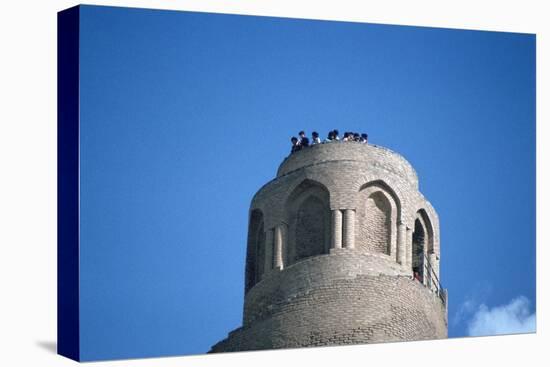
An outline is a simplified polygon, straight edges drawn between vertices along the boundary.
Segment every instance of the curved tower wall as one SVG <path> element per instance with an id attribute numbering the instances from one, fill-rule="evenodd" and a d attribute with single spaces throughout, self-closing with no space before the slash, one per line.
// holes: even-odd
<path id="1" fill-rule="evenodd" d="M 261 349 L 445 338 L 447 334 L 446 293 L 439 288 L 439 221 L 434 209 L 418 190 L 418 178 L 412 166 L 401 156 L 385 148 L 357 143 L 334 142 L 310 147 L 289 156 L 280 166 L 276 178 L 265 185 L 256 193 L 251 204 L 245 275 L 245 295 L 242 327 L 230 333 L 229 337 L 212 347 L 212 352 Z"/>

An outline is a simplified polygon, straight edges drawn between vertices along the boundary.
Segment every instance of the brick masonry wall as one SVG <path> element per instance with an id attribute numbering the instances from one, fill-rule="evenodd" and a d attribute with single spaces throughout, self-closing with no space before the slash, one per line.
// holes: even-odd
<path id="1" fill-rule="evenodd" d="M 270 228 L 282 222 L 289 223 L 285 210 L 285 204 L 296 188 L 306 180 L 310 180 L 323 185 L 330 193 L 330 209 L 357 209 L 361 188 L 370 182 L 381 181 L 392 189 L 398 197 L 403 215 L 401 219 L 409 228 L 413 229 L 417 211 L 424 208 L 431 219 L 433 227 L 438 231 L 434 236 L 435 251 L 438 252 L 439 239 L 438 232 L 439 225 L 437 215 L 431 205 L 418 190 L 418 180 L 414 171 L 410 165 L 403 157 L 384 148 L 356 143 L 331 143 L 314 146 L 293 154 L 282 163 L 279 169 L 279 176 L 262 187 L 253 198 L 250 209 L 261 209 L 265 216 L 266 228 Z M 319 156 L 324 157 L 329 156 L 326 160 L 321 160 Z M 338 155 L 339 160 L 329 155 Z M 304 164 L 300 169 L 297 163 Z"/>
<path id="2" fill-rule="evenodd" d="M 326 235 L 326 221 L 319 217 L 321 213 L 327 210 L 321 201 L 315 197 L 309 197 L 300 207 L 296 216 L 295 231 L 295 241 L 296 245 L 295 250 L 295 261 L 308 257 L 321 254 L 325 251 Z"/>
<path id="3" fill-rule="evenodd" d="M 286 264 L 288 265 L 295 262 L 299 259 L 328 252 L 330 237 L 330 223 L 329 192 L 315 185 L 301 185 L 299 194 L 294 197 L 289 198 L 285 209 L 288 214 L 288 239 L 293 246 L 286 246 Z"/>
<path id="4" fill-rule="evenodd" d="M 336 142 L 332 143 L 316 145 L 301 151 L 297 154 L 289 155 L 280 166 L 277 173 L 277 177 L 281 176 L 298 169 L 324 162 L 334 161 L 357 160 L 363 160 L 366 164 L 371 164 L 373 168 L 382 167 L 390 172 L 402 177 L 414 186 L 418 187 L 418 180 L 417 175 L 413 167 L 403 157 L 389 149 L 383 147 L 372 145 L 356 143 Z M 370 158 L 365 160 L 366 155 Z M 352 155 L 349 154 L 353 151 Z"/>
<path id="5" fill-rule="evenodd" d="M 396 228 L 393 228 L 396 224 L 394 220 L 392 224 L 391 210 L 391 206 L 385 196 L 379 192 L 375 192 L 365 199 L 363 203 L 358 206 L 357 213 L 357 223 L 355 228 L 357 232 L 356 247 L 364 247 L 365 251 L 384 253 L 390 256 L 392 231 L 396 231 Z"/>
<path id="6" fill-rule="evenodd" d="M 282 251 L 283 269 L 265 268 L 261 280 L 246 289 L 243 316 L 243 326 L 229 334 L 227 338 L 213 346 L 211 352 L 394 341 L 445 338 L 447 334 L 447 313 L 445 305 L 433 290 L 412 279 L 412 234 L 415 220 L 421 211 L 431 234 L 433 266 L 439 276 L 439 220 L 434 209 L 418 190 L 418 178 L 412 166 L 401 156 L 385 148 L 357 143 L 330 143 L 311 147 L 287 157 L 280 166 L 276 178 L 262 187 L 252 199 L 250 213 L 262 212 L 263 226 L 267 232 L 281 227 L 283 242 Z M 323 254 L 305 258 L 294 263 L 297 242 L 295 225 L 301 200 L 308 200 L 309 191 L 328 202 L 322 216 L 325 246 Z M 330 216 L 326 215 L 329 210 L 349 210 L 355 210 L 355 248 L 328 248 L 327 237 L 331 232 Z M 399 227 L 403 228 L 403 249 L 406 254 L 400 264 L 397 247 Z M 306 206 L 304 219 L 310 218 L 314 210 Z M 300 237 L 316 238 L 308 233 Z M 272 254 L 275 248 L 271 247 L 266 252 Z M 369 202 L 369 196 L 379 202 Z"/>
<path id="7" fill-rule="evenodd" d="M 254 308 L 255 312 L 250 311 L 242 327 L 229 334 L 227 338 L 213 346 L 211 352 L 284 348 L 414 340 L 438 339 L 447 337 L 447 319 L 445 307 L 437 295 L 409 276 L 399 275 L 400 271 L 383 258 L 368 258 L 351 250 L 342 249 L 331 254 L 308 259 L 298 263 L 283 271 L 274 271 L 256 286 L 273 289 L 272 297 L 265 297 L 266 292 L 251 292 L 247 295 L 248 307 Z M 381 272 L 388 272 L 388 268 L 394 268 L 392 276 Z M 279 286 L 288 283 L 288 288 Z"/>

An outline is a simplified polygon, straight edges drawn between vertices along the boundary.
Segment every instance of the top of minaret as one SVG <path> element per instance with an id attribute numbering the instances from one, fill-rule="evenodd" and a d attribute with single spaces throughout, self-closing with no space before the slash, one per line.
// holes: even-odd
<path id="1" fill-rule="evenodd" d="M 280 177 L 302 168 L 338 161 L 361 162 L 374 167 L 384 169 L 403 178 L 416 188 L 418 188 L 418 178 L 416 172 L 410 163 L 401 155 L 387 148 L 375 145 L 356 142 L 346 142 L 338 141 L 313 145 L 293 153 L 286 157 L 279 167 L 276 177 Z"/>

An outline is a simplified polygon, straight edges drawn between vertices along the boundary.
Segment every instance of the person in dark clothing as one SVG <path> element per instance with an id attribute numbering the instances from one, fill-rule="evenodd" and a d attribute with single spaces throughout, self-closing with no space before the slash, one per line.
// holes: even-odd
<path id="1" fill-rule="evenodd" d="M 362 133 L 361 136 L 361 143 L 367 144 L 368 142 L 368 134 L 364 133 Z"/>
<path id="2" fill-rule="evenodd" d="M 340 140 L 339 135 L 338 137 L 339 131 L 336 129 L 332 131 L 333 135 L 333 140 L 338 141 Z"/>
<path id="3" fill-rule="evenodd" d="M 308 147 L 309 145 L 309 140 L 306 136 L 304 131 L 300 131 L 299 134 L 300 139 L 299 140 L 299 144 L 301 147 L 302 148 Z"/>
<path id="4" fill-rule="evenodd" d="M 301 147 L 297 138 L 296 137 L 292 137 L 291 140 L 291 145 L 292 143 L 291 150 L 291 154 L 301 149 Z"/>
<path id="5" fill-rule="evenodd" d="M 320 144 L 321 142 L 320 137 L 319 139 L 319 135 L 316 131 L 312 132 L 312 140 L 311 145 Z"/>
<path id="6" fill-rule="evenodd" d="M 360 134 L 358 133 L 354 133 L 353 136 L 353 141 L 358 142 L 360 141 Z"/>

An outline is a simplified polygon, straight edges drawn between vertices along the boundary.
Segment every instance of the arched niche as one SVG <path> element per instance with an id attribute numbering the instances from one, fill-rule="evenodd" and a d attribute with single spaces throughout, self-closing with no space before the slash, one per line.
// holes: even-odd
<path id="1" fill-rule="evenodd" d="M 256 284 L 261 278 L 264 272 L 266 237 L 264 227 L 264 217 L 262 211 L 258 209 L 251 211 L 248 232 L 247 251 L 245 273 L 245 293 Z"/>
<path id="2" fill-rule="evenodd" d="M 359 192 L 357 205 L 356 226 L 356 238 L 355 243 L 357 248 L 365 252 L 385 254 L 397 260 L 397 224 L 400 217 L 400 202 L 394 191 L 382 181 L 374 181 L 362 186 Z"/>
<path id="3" fill-rule="evenodd" d="M 323 254 L 328 253 L 330 238 L 330 220 L 329 191 L 321 184 L 315 181 L 309 180 L 305 180 L 296 187 L 288 198 L 285 206 L 288 229 L 288 245 L 286 248 L 286 257 L 289 265 L 306 258 Z"/>
<path id="4" fill-rule="evenodd" d="M 412 236 L 412 269 L 413 273 L 418 280 L 423 282 L 424 278 L 425 266 L 426 232 L 425 228 L 420 218 L 416 217 L 414 225 L 414 230 Z"/>
<path id="5" fill-rule="evenodd" d="M 434 253 L 434 230 L 432 222 L 425 209 L 419 209 L 416 214 L 416 218 L 420 219 L 425 231 L 426 235 L 426 252 L 428 255 Z"/>
<path id="6" fill-rule="evenodd" d="M 436 264 L 428 264 L 433 253 L 434 255 L 434 234 L 433 227 L 428 215 L 424 209 L 419 209 L 415 215 L 414 230 L 412 236 L 412 268 L 413 274 L 418 274 L 419 280 L 425 284 L 427 272 L 430 272 L 432 268 L 435 271 Z"/>

